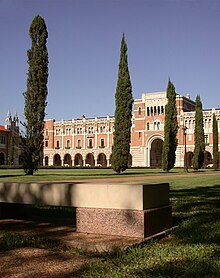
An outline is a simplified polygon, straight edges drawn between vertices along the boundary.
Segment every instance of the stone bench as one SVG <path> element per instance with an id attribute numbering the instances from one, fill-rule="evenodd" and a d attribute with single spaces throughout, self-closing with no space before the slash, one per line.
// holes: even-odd
<path id="1" fill-rule="evenodd" d="M 0 183 L 0 203 L 30 204 L 64 206 L 76 207 L 76 232 L 104 234 L 144 238 L 163 231 L 172 226 L 172 211 L 169 199 L 169 183 L 147 184 L 139 184 L 107 183 L 103 182 L 93 183 L 86 183 L 82 182 L 74 183 L 67 182 L 61 183 L 43 183 Z M 0 218 L 2 213 L 3 206 L 0 206 Z"/>

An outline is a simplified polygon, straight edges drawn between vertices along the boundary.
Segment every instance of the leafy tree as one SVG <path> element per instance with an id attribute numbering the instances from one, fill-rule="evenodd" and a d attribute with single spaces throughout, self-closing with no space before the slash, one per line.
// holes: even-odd
<path id="1" fill-rule="evenodd" d="M 218 157 L 218 126 L 215 114 L 213 114 L 213 167 L 214 169 L 218 169 L 219 158 Z"/>
<path id="2" fill-rule="evenodd" d="M 46 100 L 48 92 L 47 90 L 48 72 L 48 53 L 46 44 L 48 36 L 47 28 L 44 20 L 41 16 L 37 15 L 33 20 L 30 26 L 29 33 L 32 43 L 31 49 L 27 51 L 29 70 L 28 68 L 27 89 L 25 93 L 23 93 L 25 101 L 24 115 L 26 120 L 23 124 L 25 128 L 25 133 L 22 137 L 21 143 L 23 167 L 26 174 L 33 175 L 33 173 L 38 167 L 40 161 L 40 157 L 43 149 L 43 130 L 45 113 L 45 109 L 47 104 Z"/>
<path id="3" fill-rule="evenodd" d="M 194 144 L 195 145 L 194 152 L 192 161 L 193 165 L 193 168 L 196 170 L 201 169 L 204 163 L 205 142 L 204 131 L 203 120 L 202 103 L 199 95 L 197 95 L 196 100 L 195 122 L 195 126 L 194 137 L 195 135 Z"/>
<path id="4" fill-rule="evenodd" d="M 124 35 L 123 33 L 121 44 L 120 55 L 120 59 L 117 86 L 115 96 L 115 102 L 116 106 L 115 111 L 114 136 L 112 151 L 112 166 L 114 170 L 118 173 L 125 171 L 128 167 L 128 161 L 130 152 L 131 130 L 132 107 L 133 101 L 132 92 L 132 88 L 129 71 L 127 59 L 127 46 Z"/>
<path id="5" fill-rule="evenodd" d="M 162 166 L 164 171 L 168 171 L 173 168 L 175 164 L 176 154 L 175 154 L 178 142 L 177 138 L 178 126 L 177 118 L 176 99 L 176 95 L 175 88 L 171 81 L 169 79 L 167 89 L 167 93 L 166 91 L 168 101 L 165 107 L 165 114 L 164 135 L 164 139 L 162 155 Z"/>

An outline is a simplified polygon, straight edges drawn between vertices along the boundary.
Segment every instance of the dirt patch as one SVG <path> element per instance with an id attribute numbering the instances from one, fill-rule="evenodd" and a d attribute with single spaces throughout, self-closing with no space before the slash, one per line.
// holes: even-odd
<path id="1" fill-rule="evenodd" d="M 75 254 L 70 254 L 66 252 L 56 252 L 48 251 L 43 249 L 31 248 L 20 248 L 15 250 L 11 250 L 0 254 L 1 267 L 0 272 L 0 277 L 9 278 L 37 278 L 42 277 L 40 278 L 58 277 L 62 275 L 68 274 L 79 269 L 81 265 L 87 263 L 93 259 L 88 257 Z"/>

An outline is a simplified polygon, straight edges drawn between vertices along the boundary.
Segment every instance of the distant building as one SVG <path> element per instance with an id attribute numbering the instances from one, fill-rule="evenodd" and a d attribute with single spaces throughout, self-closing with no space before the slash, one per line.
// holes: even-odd
<path id="1" fill-rule="evenodd" d="M 12 163 L 16 165 L 19 164 L 19 128 L 18 121 L 19 123 L 18 117 L 16 112 L 13 118 L 11 115 L 9 111 L 6 118 L 6 126 L 0 125 L 0 165 L 4 165 L 9 163 L 8 162 L 11 145 L 12 139 L 14 143 L 13 149 L 14 155 L 13 153 L 14 160 Z"/>
<path id="2" fill-rule="evenodd" d="M 53 119 L 45 120 L 44 136 L 43 165 L 69 166 L 110 166 L 113 140 L 114 124 L 114 116 L 87 118 L 83 115 L 82 118 L 69 120 L 56 121 Z M 165 106 L 167 102 L 166 92 L 157 92 L 155 93 L 143 93 L 141 99 L 134 100 L 134 107 L 131 132 L 131 145 L 129 165 L 135 167 L 161 167 L 162 153 L 162 149 L 164 137 L 164 124 Z M 176 153 L 176 167 L 183 167 L 184 163 L 185 149 L 185 138 L 186 140 L 186 157 L 187 167 L 191 166 L 191 162 L 194 148 L 195 107 L 195 102 L 191 100 L 189 95 L 183 96 L 177 94 L 176 99 L 177 113 L 177 117 L 179 125 L 178 138 L 178 145 Z M 205 162 L 206 166 L 212 162 L 212 116 L 215 112 L 218 123 L 218 128 L 220 128 L 220 109 L 203 110 L 205 139 L 206 145 Z M 185 136 L 184 133 L 184 128 L 187 128 Z"/>

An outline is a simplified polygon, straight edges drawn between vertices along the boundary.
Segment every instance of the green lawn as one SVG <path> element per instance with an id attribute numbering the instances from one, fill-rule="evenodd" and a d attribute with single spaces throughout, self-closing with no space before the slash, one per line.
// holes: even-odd
<path id="1" fill-rule="evenodd" d="M 116 250 L 112 253 L 99 254 L 100 260 L 92 264 L 84 266 L 78 273 L 70 274 L 64 277 L 88 277 L 113 278 L 128 277 L 135 278 L 156 277 L 160 278 L 164 277 L 168 278 L 183 277 L 220 277 L 220 172 L 211 170 L 199 172 L 194 175 L 193 170 L 189 173 L 184 173 L 182 169 L 177 169 L 169 173 L 165 174 L 160 171 L 148 169 L 130 169 L 121 176 L 130 177 L 129 181 L 133 183 L 133 177 L 143 177 L 143 180 L 136 182 L 159 182 L 158 175 L 162 175 L 163 181 L 170 183 L 170 198 L 173 209 L 173 217 L 174 223 L 177 227 L 174 231 L 169 233 L 165 238 L 150 241 L 142 246 L 131 247 L 125 251 Z M 108 178 L 119 177 L 111 170 L 93 169 L 66 169 L 62 170 L 41 170 L 33 177 L 27 177 L 22 174 L 21 170 L 18 177 L 15 170 L 0 170 L 0 181 L 18 180 L 23 179 L 29 182 L 32 178 L 37 180 L 76 179 L 101 178 Z M 3 243 L 3 249 L 16 248 L 19 244 L 20 240 L 14 239 L 13 235 L 6 247 Z M 44 243 L 30 239 L 30 241 L 24 242 L 25 246 L 29 244 L 40 245 Z M 4 235 L 0 239 L 0 247 L 2 238 L 8 237 Z"/>
<path id="2" fill-rule="evenodd" d="M 128 178 L 132 183 L 132 178 L 141 177 L 144 179 L 146 177 L 152 181 L 158 181 L 153 177 L 159 175 L 163 178 L 170 180 L 173 177 L 180 174 L 189 177 L 195 173 L 192 169 L 187 173 L 184 172 L 183 169 L 174 169 L 168 173 L 166 173 L 159 169 L 140 168 L 128 169 L 124 172 L 120 174 L 116 174 L 112 169 L 103 169 L 99 168 L 93 169 L 88 168 L 78 169 L 71 168 L 55 169 L 39 169 L 33 176 L 29 176 L 25 175 L 23 169 L 6 169 L 0 168 L 0 182 L 22 182 L 22 181 L 26 182 L 47 181 L 77 180 L 94 179 L 108 179 L 123 178 Z M 196 173 L 201 176 L 201 174 L 215 174 L 220 176 L 220 172 L 206 169 L 200 172 Z"/>
<path id="3" fill-rule="evenodd" d="M 216 277 L 220 277 L 220 185 L 219 173 L 213 176 L 208 175 L 204 176 L 177 177 L 171 176 L 167 179 L 171 184 L 171 188 L 170 195 L 173 208 L 173 213 L 174 223 L 178 227 L 164 239 L 151 241 L 142 246 L 130 248 L 125 252 L 117 251 L 111 255 L 104 256 L 100 261 L 84 267 L 81 271 L 78 277 L 107 277 L 105 278 L 134 277 L 140 278 L 149 277 L 167 278 L 182 277 Z M 68 277 L 75 277 L 70 275 Z"/>

